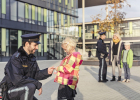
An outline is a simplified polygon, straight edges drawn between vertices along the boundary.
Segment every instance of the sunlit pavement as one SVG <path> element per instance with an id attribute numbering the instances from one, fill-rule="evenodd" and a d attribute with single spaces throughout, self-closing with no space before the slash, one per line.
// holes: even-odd
<path id="1" fill-rule="evenodd" d="M 130 83 L 126 83 L 118 82 L 117 81 L 113 82 L 108 81 L 107 83 L 98 83 L 98 66 L 89 66 L 84 65 L 80 66 L 80 77 L 77 89 L 77 93 L 75 100 L 140 100 L 140 67 L 133 67 L 130 69 L 131 73 L 131 81 Z M 54 82 L 55 75 L 52 75 L 51 77 L 45 80 L 41 81 L 43 85 L 43 91 L 42 95 L 38 96 L 38 90 L 36 91 L 35 96 L 40 100 L 57 100 L 57 89 L 59 84 L 55 83 Z M 40 69 L 43 69 L 52 66 L 58 66 L 60 63 L 61 62 L 57 60 L 55 61 L 49 61 L 44 60 L 46 61 L 38 61 L 38 63 L 40 67 Z M 4 67 L 6 63 L 2 63 L 4 62 L 0 63 L 0 80 L 3 78 L 4 74 Z M 108 66 L 108 70 L 107 77 L 110 81 L 111 80 L 112 74 L 112 68 Z M 116 66 L 116 77 L 118 74 L 118 69 Z M 124 74 L 122 72 L 122 80 L 123 78 Z"/>

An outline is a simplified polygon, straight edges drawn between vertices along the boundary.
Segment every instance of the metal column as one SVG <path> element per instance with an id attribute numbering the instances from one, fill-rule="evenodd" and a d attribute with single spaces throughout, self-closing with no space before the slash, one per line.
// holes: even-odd
<path id="1" fill-rule="evenodd" d="M 82 24 L 83 28 L 83 55 L 85 52 L 85 0 L 82 0 L 82 5 L 83 17 L 83 26 Z"/>

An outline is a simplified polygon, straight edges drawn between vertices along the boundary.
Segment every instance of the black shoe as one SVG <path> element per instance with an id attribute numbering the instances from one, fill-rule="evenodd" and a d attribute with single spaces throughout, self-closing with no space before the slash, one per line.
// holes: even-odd
<path id="1" fill-rule="evenodd" d="M 121 76 L 118 76 L 118 80 L 116 81 L 121 81 Z"/>
<path id="2" fill-rule="evenodd" d="M 113 75 L 112 80 L 109 81 L 116 81 L 115 75 L 114 77 Z"/>
<path id="3" fill-rule="evenodd" d="M 106 80 L 102 80 L 103 83 L 106 83 L 108 81 Z"/>
<path id="4" fill-rule="evenodd" d="M 102 80 L 98 80 L 98 82 L 102 82 Z"/>
<path id="5" fill-rule="evenodd" d="M 33 97 L 33 100 L 39 100 L 35 97 Z"/>
<path id="6" fill-rule="evenodd" d="M 108 81 L 106 80 L 98 80 L 98 82 L 104 82 L 104 83 Z"/>
<path id="7" fill-rule="evenodd" d="M 108 81 L 108 79 L 105 80 Z"/>

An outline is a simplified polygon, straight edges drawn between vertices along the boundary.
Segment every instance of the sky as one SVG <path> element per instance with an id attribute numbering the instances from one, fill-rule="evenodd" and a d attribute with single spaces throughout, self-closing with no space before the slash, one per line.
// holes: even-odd
<path id="1" fill-rule="evenodd" d="M 125 6 L 122 10 L 124 12 L 126 12 L 126 14 L 125 18 L 131 18 L 140 17 L 140 0 L 127 0 L 127 2 L 132 6 L 130 7 Z M 85 22 L 91 22 L 92 20 L 91 16 L 94 16 L 101 13 L 103 15 L 102 18 L 106 15 L 106 11 L 105 10 L 101 10 L 103 7 L 104 9 L 106 5 L 102 5 L 98 6 L 90 7 L 85 8 Z M 79 18 L 78 19 L 78 23 L 81 23 L 82 21 L 82 9 L 80 9 L 82 8 L 78 9 L 78 14 Z"/>

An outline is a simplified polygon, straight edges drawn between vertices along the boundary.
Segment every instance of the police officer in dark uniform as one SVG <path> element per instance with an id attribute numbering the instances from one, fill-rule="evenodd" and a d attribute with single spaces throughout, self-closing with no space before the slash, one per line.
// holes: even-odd
<path id="1" fill-rule="evenodd" d="M 5 70 L 5 76 L 2 81 L 1 84 L 6 83 L 7 87 L 8 87 L 7 94 L 9 99 L 12 100 L 36 100 L 38 99 L 34 97 L 35 90 L 38 89 L 39 91 L 39 95 L 41 95 L 42 91 L 42 83 L 39 82 L 39 80 L 43 80 L 51 76 L 53 72 L 54 68 L 52 67 L 47 68 L 42 70 L 40 70 L 36 60 L 36 58 L 34 55 L 35 52 L 38 48 L 38 44 L 40 44 L 39 40 L 40 34 L 26 34 L 21 36 L 22 38 L 23 46 L 20 47 L 17 52 L 15 52 L 6 65 Z"/>
<path id="2" fill-rule="evenodd" d="M 100 37 L 97 43 L 96 48 L 97 49 L 96 52 L 98 53 L 96 53 L 99 60 L 99 72 L 98 76 L 99 74 L 99 78 L 98 82 L 105 82 L 109 81 L 106 79 L 107 71 L 107 66 L 105 58 L 108 56 L 108 52 L 106 50 L 106 45 L 103 40 L 106 38 L 106 32 L 99 32 Z"/>

